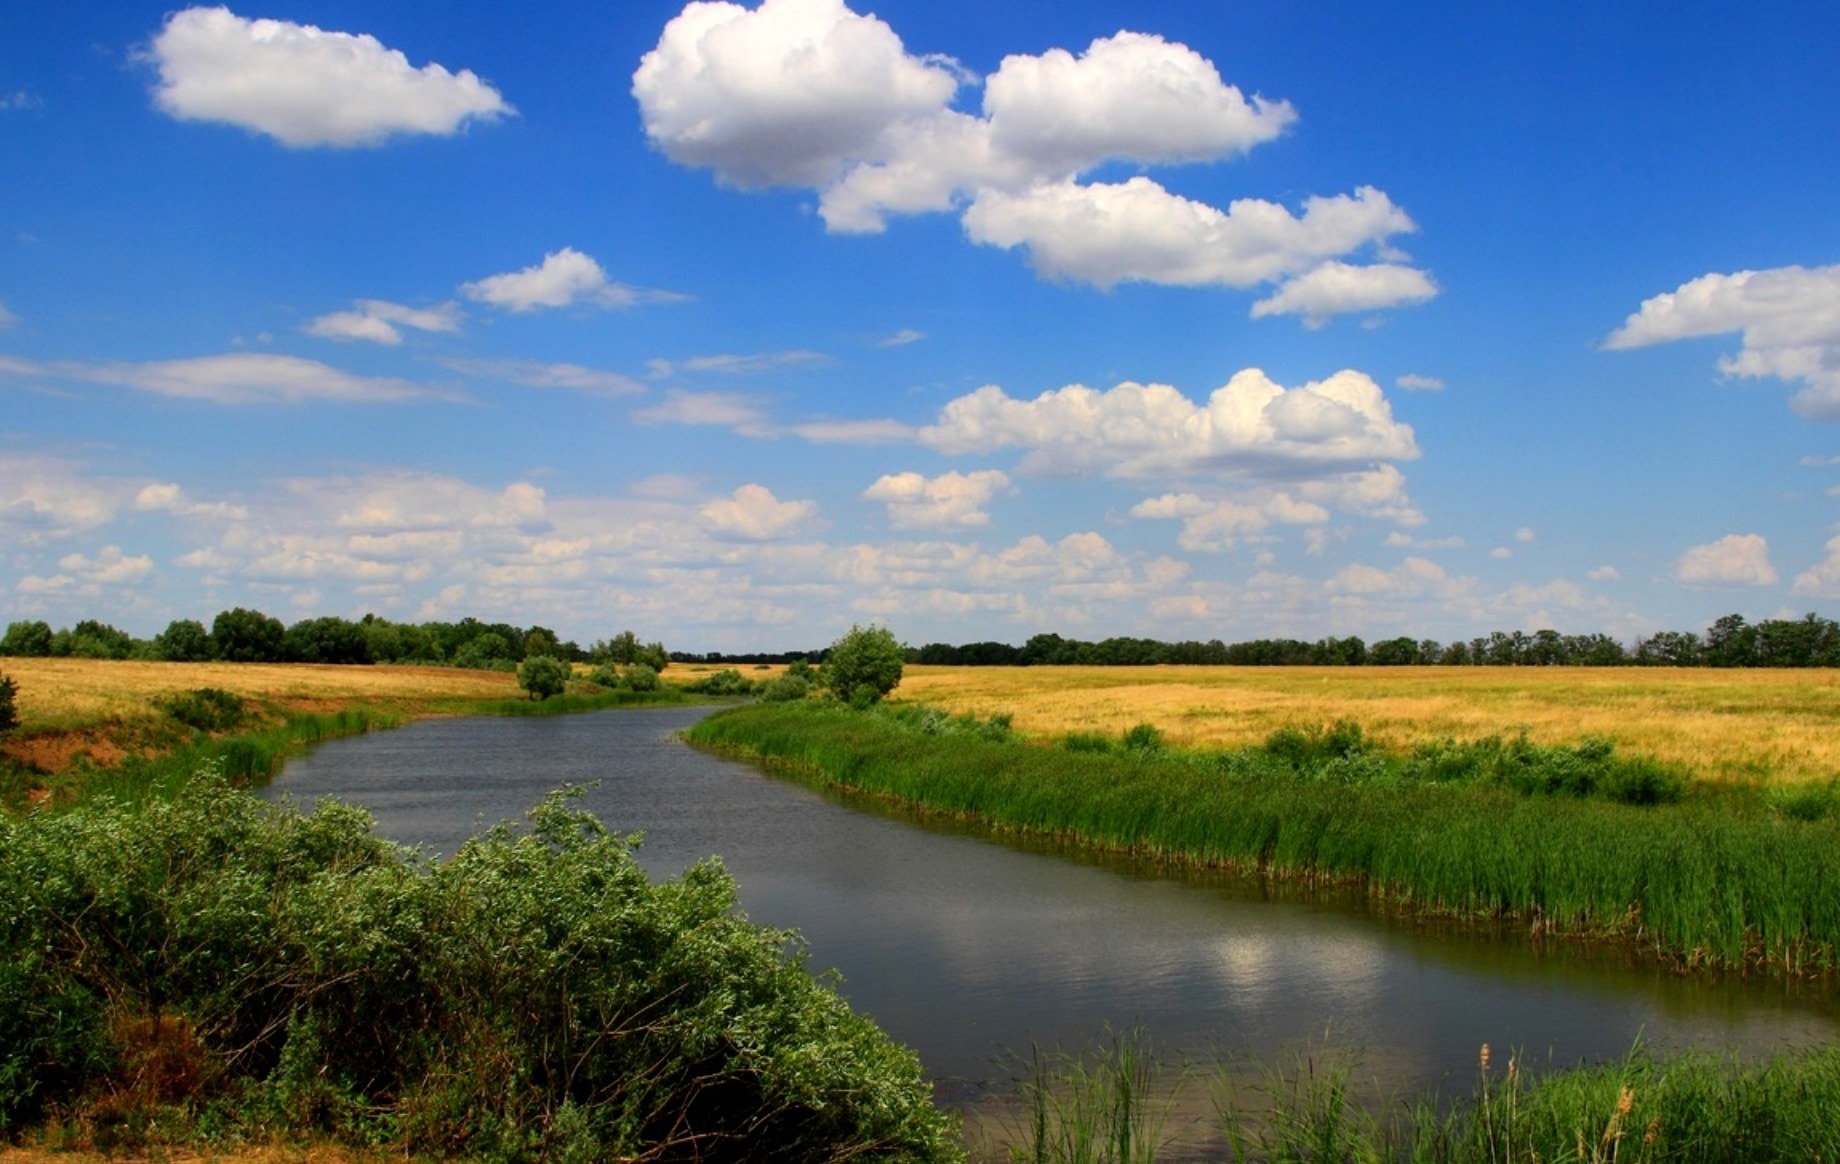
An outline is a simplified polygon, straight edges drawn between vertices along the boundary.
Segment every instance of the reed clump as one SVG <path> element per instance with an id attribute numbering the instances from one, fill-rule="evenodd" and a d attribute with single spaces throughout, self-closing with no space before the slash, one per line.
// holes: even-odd
<path id="1" fill-rule="evenodd" d="M 1167 1136 L 1162 1121 L 1175 1105 L 1167 1065 L 1158 1062 L 1139 1032 L 1131 1032 L 1080 1056 L 1035 1054 L 1020 1087 L 1024 1118 L 1013 1127 L 1007 1149 L 1011 1164 L 1149 1164 L 1160 1159 L 1215 1160 L 1237 1164 L 1793 1164 L 1834 1159 L 1840 1140 L 1840 1051 L 1821 1049 L 1750 1062 L 1695 1051 L 1663 1059 L 1639 1046 L 1615 1062 L 1538 1072 L 1529 1072 L 1518 1054 L 1493 1062 L 1485 1044 L 1469 1091 L 1443 1096 L 1388 1097 L 1360 1079 L 1358 1054 L 1302 1052 L 1288 1065 L 1187 1064 L 1180 1069 L 1179 1088 L 1213 1092 L 1214 1125 Z M 1137 1121 L 1131 1132 L 1120 1135 L 1123 1113 Z"/>
<path id="2" fill-rule="evenodd" d="M 948 717 L 908 705 L 868 713 L 822 702 L 738 707 L 703 720 L 689 735 L 697 743 L 754 759 L 815 784 L 859 791 L 928 812 L 976 820 L 992 827 L 1165 860 L 1359 888 L 1387 907 L 1513 923 L 1538 937 L 1572 935 L 1625 940 L 1677 965 L 1761 969 L 1784 975 L 1829 974 L 1840 960 L 1840 820 L 1776 812 L 1767 797 L 1706 790 L 1672 778 L 1670 770 L 1593 745 L 1541 747 L 1513 739 L 1390 756 L 1362 746 L 1356 732 L 1342 726 L 1217 753 L 1075 740 L 1058 747 L 991 732 L 972 716 Z"/>

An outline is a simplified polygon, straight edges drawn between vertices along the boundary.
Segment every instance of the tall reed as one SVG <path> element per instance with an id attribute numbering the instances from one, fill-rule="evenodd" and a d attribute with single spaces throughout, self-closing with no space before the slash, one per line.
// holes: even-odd
<path id="1" fill-rule="evenodd" d="M 1289 772 L 1230 753 L 1208 756 L 1164 750 L 1071 751 L 968 731 L 935 732 L 898 715 L 864 714 L 830 704 L 745 706 L 704 719 L 690 734 L 691 741 L 752 758 L 816 785 L 858 790 L 924 811 L 978 820 L 997 830 L 1013 830 L 1171 861 L 1254 871 L 1277 877 L 1361 887 L 1387 907 L 1515 922 L 1537 935 L 1617 936 L 1683 965 L 1760 968 L 1787 975 L 1832 972 L 1840 958 L 1840 822 L 1796 820 L 1706 800 L 1638 807 L 1592 799 L 1527 795 L 1486 782 L 1365 781 L 1340 775 L 1334 765 Z"/>

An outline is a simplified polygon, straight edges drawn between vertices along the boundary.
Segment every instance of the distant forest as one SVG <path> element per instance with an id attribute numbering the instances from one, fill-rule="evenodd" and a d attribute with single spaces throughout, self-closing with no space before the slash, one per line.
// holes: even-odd
<path id="1" fill-rule="evenodd" d="M 1220 640 L 1167 642 L 1127 636 L 1088 641 L 1038 633 L 1019 646 L 991 641 L 904 648 L 909 663 L 966 666 L 1135 665 L 1382 666 L 1559 666 L 1840 667 L 1840 624 L 1811 612 L 1799 619 L 1771 619 L 1752 624 L 1736 613 L 1717 619 L 1704 633 L 1665 631 L 1637 639 L 1632 646 L 1604 634 L 1568 635 L 1549 629 L 1503 632 L 1448 642 L 1402 636 L 1369 643 L 1360 638 Z M 547 655 L 571 661 L 664 667 L 669 662 L 744 664 L 823 661 L 828 649 L 746 653 L 667 651 L 661 642 L 644 643 L 630 630 L 583 647 L 542 626 L 521 627 L 466 618 L 453 622 L 397 623 L 372 614 L 355 621 L 327 615 L 287 625 L 258 611 L 238 608 L 218 614 L 209 627 L 196 620 L 176 620 L 152 639 L 139 639 L 102 621 L 86 620 L 56 631 L 43 621 L 12 622 L 0 638 L 0 656 L 45 656 L 202 661 L 428 664 L 510 671 L 527 656 Z"/>

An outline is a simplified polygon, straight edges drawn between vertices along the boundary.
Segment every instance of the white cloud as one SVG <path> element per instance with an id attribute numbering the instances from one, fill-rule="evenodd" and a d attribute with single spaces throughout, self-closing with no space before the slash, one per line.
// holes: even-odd
<path id="1" fill-rule="evenodd" d="M 244 506 L 221 502 L 202 503 L 191 500 L 178 484 L 167 482 L 155 482 L 142 487 L 134 497 L 132 507 L 136 512 L 161 513 L 185 517 L 200 517 L 230 520 L 242 520 L 247 518 L 248 512 Z"/>
<path id="2" fill-rule="evenodd" d="M 1442 391 L 1446 386 L 1445 382 L 1441 379 L 1414 374 L 1405 374 L 1396 378 L 1395 383 L 1399 388 L 1408 391 Z"/>
<path id="3" fill-rule="evenodd" d="M 403 338 L 400 327 L 438 333 L 456 333 L 461 330 L 458 305 L 450 303 L 427 309 L 419 309 L 380 300 L 356 300 L 353 310 L 330 313 L 312 320 L 301 329 L 309 335 L 337 340 L 362 340 L 392 346 L 401 345 Z"/>
<path id="4" fill-rule="evenodd" d="M 467 298 L 518 314 L 585 303 L 606 307 L 629 307 L 643 303 L 678 301 L 684 297 L 673 293 L 634 287 L 612 282 L 597 260 L 568 246 L 546 255 L 541 263 L 515 272 L 499 274 L 463 284 L 460 291 Z"/>
<path id="5" fill-rule="evenodd" d="M 1467 544 L 1465 539 L 1459 536 L 1450 536 L 1442 538 L 1416 538 L 1401 531 L 1395 531 L 1386 537 L 1384 544 L 1391 548 L 1427 550 L 1444 550 L 1464 548 Z"/>
<path id="6" fill-rule="evenodd" d="M 648 136 L 672 161 L 713 170 L 718 180 L 737 187 L 792 186 L 817 190 L 820 216 L 832 232 L 878 232 L 889 215 L 963 210 L 966 233 L 974 242 L 1025 250 L 1042 274 L 1108 286 L 1127 281 L 1244 287 L 1290 279 L 1256 314 L 1298 314 L 1315 324 L 1332 314 L 1419 302 L 1437 291 L 1428 276 L 1393 259 L 1367 268 L 1340 260 L 1416 227 L 1380 192 L 1363 187 L 1353 198 L 1308 199 L 1301 218 L 1275 203 L 1245 199 L 1224 210 L 1179 197 L 1144 175 L 1116 185 L 1082 184 L 1082 176 L 1108 162 L 1161 165 L 1222 160 L 1277 137 L 1297 119 L 1288 102 L 1245 95 L 1193 48 L 1129 30 L 1095 40 L 1078 56 L 1062 49 L 1007 56 L 984 84 L 981 116 L 952 108 L 960 89 L 978 82 L 950 58 L 912 56 L 886 22 L 851 11 L 841 0 L 766 0 L 753 10 L 731 3 L 692 2 L 668 24 L 633 76 L 633 88 Z"/>
<path id="7" fill-rule="evenodd" d="M 74 463 L 53 457 L 8 454 L 0 458 L 0 542 L 9 545 L 37 545 L 78 535 L 95 529 L 111 521 L 123 502 L 125 490 L 113 483 L 96 481 L 83 475 Z"/>
<path id="8" fill-rule="evenodd" d="M 1516 529 L 1514 536 L 1515 541 L 1525 544 L 1530 544 L 1536 540 L 1537 536 L 1536 532 L 1530 527 L 1523 526 Z"/>
<path id="9" fill-rule="evenodd" d="M 1610 349 L 1628 349 L 1689 338 L 1742 332 L 1742 346 L 1738 354 L 1720 360 L 1721 373 L 1744 378 L 1770 377 L 1801 384 L 1790 404 L 1800 414 L 1814 420 L 1840 420 L 1840 265 L 1819 268 L 1789 267 L 1703 276 L 1648 300 L 1603 345 Z"/>
<path id="10" fill-rule="evenodd" d="M 8 309 L 4 303 L 0 301 L 0 331 L 9 330 L 19 323 L 18 317 Z"/>
<path id="11" fill-rule="evenodd" d="M 1823 561 L 1796 576 L 1792 589 L 1793 594 L 1840 600 L 1840 534 L 1826 542 L 1827 556 Z"/>
<path id="12" fill-rule="evenodd" d="M 766 486 L 747 484 L 736 489 L 730 497 L 709 501 L 699 510 L 710 528 L 719 535 L 758 541 L 785 537 L 807 526 L 817 515 L 817 502 L 806 500 L 780 502 Z"/>
<path id="13" fill-rule="evenodd" d="M 995 496 L 1010 491 L 1010 479 L 1003 473 L 992 469 L 965 474 L 951 472 L 929 479 L 914 471 L 880 477 L 863 495 L 866 499 L 885 502 L 890 523 L 896 528 L 942 528 L 983 526 L 989 523 L 988 506 Z"/>
<path id="14" fill-rule="evenodd" d="M 564 389 L 602 397 L 616 397 L 643 394 L 648 390 L 643 384 L 623 374 L 570 363 L 547 363 L 531 360 L 505 359 L 442 359 L 441 365 L 463 375 L 509 382 L 531 387 Z"/>
<path id="15" fill-rule="evenodd" d="M 1005 248 L 1025 247 L 1036 270 L 1047 277 L 1083 280 L 1105 289 L 1121 282 L 1142 281 L 1173 285 L 1245 288 L 1313 269 L 1324 260 L 1417 228 L 1382 192 L 1365 186 L 1353 195 L 1308 198 L 1301 217 L 1274 202 L 1238 199 L 1225 211 L 1171 193 L 1149 178 L 1137 176 L 1118 184 L 1043 183 L 1017 193 L 986 191 L 965 211 L 965 227 L 972 240 Z M 1310 299 L 1316 316 L 1335 313 L 1321 293 Z M 1254 315 L 1271 314 L 1281 309 L 1254 307 Z M 1392 305 L 1377 299 L 1356 309 Z"/>
<path id="16" fill-rule="evenodd" d="M 24 90 L 16 90 L 10 93 L 0 93 L 0 112 L 15 111 L 42 108 L 45 104 L 40 98 Z"/>
<path id="17" fill-rule="evenodd" d="M 815 444 L 836 444 L 867 445 L 911 442 L 915 437 L 917 431 L 911 426 L 901 422 L 887 419 L 866 419 L 862 420 L 823 420 L 800 423 L 787 426 L 784 431 Z"/>
<path id="18" fill-rule="evenodd" d="M 757 374 L 789 367 L 808 366 L 827 362 L 829 358 L 822 353 L 808 350 L 783 351 L 741 354 L 721 354 L 691 357 L 677 361 L 659 359 L 651 360 L 648 365 L 654 378 L 664 378 L 681 371 L 738 375 Z"/>
<path id="19" fill-rule="evenodd" d="M 99 587 L 126 585 L 140 582 L 153 572 L 153 563 L 150 557 L 143 555 L 125 555 L 116 545 L 105 545 L 93 559 L 80 553 L 67 554 L 58 560 L 60 569 L 76 576 L 80 584 Z"/>
<path id="20" fill-rule="evenodd" d="M 728 427 L 744 435 L 769 436 L 773 431 L 756 397 L 744 394 L 716 392 L 701 393 L 672 389 L 666 392 L 664 400 L 658 404 L 635 412 L 632 417 L 641 423 Z"/>
<path id="21" fill-rule="evenodd" d="M 1349 472 L 1304 482 L 1299 488 L 1305 499 L 1334 506 L 1344 512 L 1375 519 L 1390 521 L 1408 528 L 1423 525 L 1426 519 L 1409 497 L 1405 475 L 1394 465 L 1384 464 L 1370 470 Z"/>
<path id="22" fill-rule="evenodd" d="M 1251 311 L 1254 318 L 1276 315 L 1299 315 L 1310 328 L 1320 327 L 1333 315 L 1376 310 L 1425 302 L 1438 295 L 1438 286 L 1425 272 L 1397 263 L 1379 263 L 1363 267 L 1331 259 L 1285 281 L 1275 293 L 1255 303 Z"/>
<path id="23" fill-rule="evenodd" d="M 1779 577 L 1769 560 L 1766 538 L 1755 534 L 1734 534 L 1687 550 L 1676 563 L 1675 580 L 1688 585 L 1717 587 L 1774 585 Z"/>
<path id="24" fill-rule="evenodd" d="M 1588 571 L 1587 576 L 1590 580 L 1598 582 L 1609 582 L 1620 581 L 1623 575 L 1612 565 L 1604 565 Z"/>
<path id="25" fill-rule="evenodd" d="M 1177 543 L 1185 550 L 1210 552 L 1232 549 L 1265 533 L 1271 525 L 1317 525 L 1329 521 L 1329 512 L 1320 505 L 1298 499 L 1283 491 L 1260 493 L 1244 497 L 1211 500 L 1194 493 L 1174 493 L 1144 500 L 1131 508 L 1130 516 L 1141 519 L 1175 519 L 1183 522 Z"/>
<path id="26" fill-rule="evenodd" d="M 39 376 L 129 388 L 158 395 L 228 405 L 263 404 L 296 404 L 319 401 L 354 403 L 387 403 L 429 399 L 458 400 L 456 393 L 400 379 L 356 376 L 313 360 L 267 353 L 232 353 L 217 356 L 139 363 L 32 362 L 0 357 L 0 375 Z"/>
<path id="27" fill-rule="evenodd" d="M 454 74 L 436 63 L 415 69 L 402 52 L 386 48 L 375 38 L 268 19 L 247 20 L 222 7 L 191 7 L 171 15 L 147 52 L 160 74 L 154 93 L 156 107 L 176 119 L 227 123 L 268 135 L 290 147 L 375 145 L 400 134 L 453 135 L 471 120 L 490 120 L 515 112 L 496 91 L 468 69 Z"/>
<path id="28" fill-rule="evenodd" d="M 676 163 L 713 169 L 724 182 L 745 188 L 778 185 L 819 186 L 835 179 L 849 162 L 877 156 L 889 126 L 939 113 L 957 90 L 957 75 L 947 64 L 909 57 L 895 32 L 879 19 L 850 12 L 840 0 L 766 0 L 755 10 L 723 2 L 693 2 L 667 24 L 656 47 L 643 57 L 632 84 L 648 136 Z"/>
<path id="29" fill-rule="evenodd" d="M 1306 468 L 1320 472 L 1374 461 L 1414 459 L 1419 453 L 1410 427 L 1394 421 L 1381 389 L 1367 376 L 1352 370 L 1287 390 L 1255 368 L 1240 372 L 1199 406 L 1171 386 L 1126 382 L 1104 392 L 1078 385 L 1045 392 L 1030 401 L 1013 399 L 992 385 L 947 403 L 936 424 L 920 430 L 920 442 L 947 454 L 986 453 L 1005 448 L 1023 449 L 1022 472 L 1042 476 L 1172 477 L 1190 473 L 1249 474 Z"/>
<path id="30" fill-rule="evenodd" d="M 1489 551 L 1489 555 L 1492 559 L 1505 561 L 1513 558 L 1513 551 L 1507 547 L 1503 546 L 1498 546 L 1493 548 Z"/>
<path id="31" fill-rule="evenodd" d="M 874 347 L 890 348 L 906 346 L 926 339 L 925 333 L 913 328 L 903 328 L 876 341 Z"/>

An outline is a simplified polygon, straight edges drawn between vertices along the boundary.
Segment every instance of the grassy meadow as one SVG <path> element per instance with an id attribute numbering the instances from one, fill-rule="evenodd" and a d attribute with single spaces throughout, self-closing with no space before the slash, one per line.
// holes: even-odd
<path id="1" fill-rule="evenodd" d="M 1570 744 L 1591 736 L 1612 740 L 1624 753 L 1647 756 L 1706 780 L 1749 783 L 1792 783 L 1840 777 L 1840 671 L 1749 669 L 1425 667 L 946 667 L 909 666 L 893 698 L 980 717 L 1009 713 L 1018 733 L 1048 739 L 1082 731 L 1117 736 L 1138 723 L 1151 723 L 1175 746 L 1218 748 L 1254 744 L 1282 727 L 1309 727 L 1352 719 L 1378 744 L 1396 748 L 1445 737 L 1467 740 L 1525 732 L 1537 744 Z"/>

